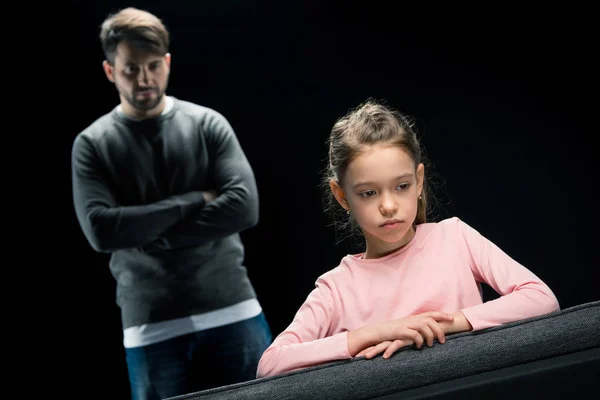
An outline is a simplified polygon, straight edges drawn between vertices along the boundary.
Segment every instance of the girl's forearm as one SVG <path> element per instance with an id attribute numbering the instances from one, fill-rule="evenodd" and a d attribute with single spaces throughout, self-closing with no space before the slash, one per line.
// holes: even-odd
<path id="1" fill-rule="evenodd" d="M 457 312 L 450 314 L 454 317 L 452 321 L 446 321 L 440 322 L 444 330 L 444 334 L 449 334 L 470 331 L 473 329 L 470 323 L 465 316 L 461 311 L 457 311 Z"/>
<path id="2" fill-rule="evenodd" d="M 375 331 L 369 327 L 365 327 L 355 330 L 349 331 L 347 336 L 348 344 L 348 350 L 351 357 L 353 357 L 361 351 L 368 347 L 378 344 L 380 341 L 376 336 Z"/>

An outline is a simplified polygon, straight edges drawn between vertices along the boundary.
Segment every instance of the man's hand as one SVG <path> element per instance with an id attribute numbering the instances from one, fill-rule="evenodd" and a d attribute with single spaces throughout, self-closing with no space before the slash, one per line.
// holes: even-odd
<path id="1" fill-rule="evenodd" d="M 206 203 L 208 203 L 216 199 L 218 196 L 217 192 L 213 190 L 207 190 L 209 191 L 204 191 L 203 193 Z"/>

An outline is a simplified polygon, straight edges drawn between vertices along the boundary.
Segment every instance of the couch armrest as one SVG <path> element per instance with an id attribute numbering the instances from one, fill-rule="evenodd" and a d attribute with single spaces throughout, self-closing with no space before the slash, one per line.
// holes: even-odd
<path id="1" fill-rule="evenodd" d="M 445 344 L 436 343 L 430 348 L 426 346 L 419 350 L 412 346 L 403 348 L 386 360 L 380 356 L 370 360 L 362 357 L 344 361 L 333 362 L 280 375 L 207 390 L 182 396 L 174 397 L 168 400 L 195 399 L 259 399 L 263 400 L 306 399 L 327 399 L 331 400 L 366 399 L 387 395 L 476 374 L 596 348 L 600 348 L 600 301 L 579 305 L 544 315 L 482 330 L 449 335 Z"/>

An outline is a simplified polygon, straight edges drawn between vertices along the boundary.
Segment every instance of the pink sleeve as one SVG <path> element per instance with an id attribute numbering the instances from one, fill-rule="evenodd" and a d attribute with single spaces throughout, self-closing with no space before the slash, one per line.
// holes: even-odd
<path id="1" fill-rule="evenodd" d="M 316 283 L 316 287 L 309 295 L 296 314 L 292 322 L 282 333 L 278 335 L 270 346 L 263 354 L 258 365 L 257 378 L 276 375 L 320 364 L 331 361 L 351 358 L 348 349 L 347 332 L 341 332 L 331 336 L 327 336 L 332 320 L 335 316 L 334 304 L 330 289 L 326 282 L 320 279 Z"/>
<path id="2" fill-rule="evenodd" d="M 559 304 L 554 294 L 548 286 L 532 272 L 513 259 L 492 242 L 461 220 L 457 220 L 459 236 L 464 240 L 465 248 L 472 272 L 477 281 L 486 283 L 498 293 L 500 297 L 475 306 L 465 308 L 461 310 L 474 329 L 477 330 L 548 313 L 559 309 Z"/>

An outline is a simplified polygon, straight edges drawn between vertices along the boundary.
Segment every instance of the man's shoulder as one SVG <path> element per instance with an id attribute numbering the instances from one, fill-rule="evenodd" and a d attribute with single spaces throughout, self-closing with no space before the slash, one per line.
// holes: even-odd
<path id="1" fill-rule="evenodd" d="M 114 109 L 97 118 L 86 126 L 77 134 L 73 140 L 71 149 L 73 161 L 78 162 L 90 156 L 98 150 L 98 143 L 104 142 L 111 132 L 115 131 L 114 127 L 115 121 L 113 113 L 117 111 Z"/>
<path id="2" fill-rule="evenodd" d="M 111 115 L 115 112 L 114 109 L 97 118 L 88 125 L 83 129 L 76 135 L 76 141 L 84 137 L 87 139 L 95 141 L 99 139 L 105 135 L 110 129 L 114 122 L 113 115 Z"/>
<path id="3" fill-rule="evenodd" d="M 177 98 L 173 97 L 177 106 L 177 110 L 183 115 L 197 119 L 202 120 L 221 119 L 225 118 L 222 113 L 213 108 L 190 101 Z"/>

